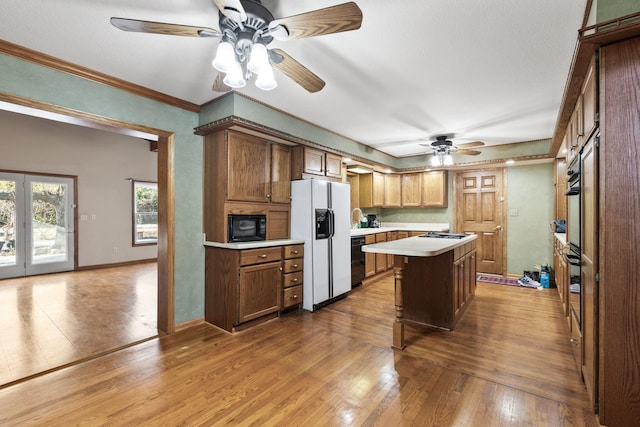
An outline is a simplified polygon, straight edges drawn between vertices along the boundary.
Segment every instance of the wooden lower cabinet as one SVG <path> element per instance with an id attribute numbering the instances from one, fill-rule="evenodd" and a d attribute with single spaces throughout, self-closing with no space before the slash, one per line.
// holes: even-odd
<path id="1" fill-rule="evenodd" d="M 367 278 L 372 276 L 376 274 L 376 253 L 366 252 L 365 255 L 365 277 Z M 375 234 L 365 235 L 365 245 L 374 244 L 375 242 Z"/>
<path id="2" fill-rule="evenodd" d="M 459 257 L 454 261 L 454 287 L 453 304 L 454 320 L 460 317 L 475 294 L 476 280 L 476 266 L 475 261 L 476 253 L 475 246 L 473 248 L 469 247 L 464 247 L 461 254 L 456 255 Z"/>
<path id="3" fill-rule="evenodd" d="M 394 255 L 390 254 L 387 254 L 387 263 L 386 267 L 388 271 L 394 268 Z M 398 232 L 395 231 L 391 232 L 387 232 L 387 241 L 392 241 L 397 240 L 397 233 Z"/>
<path id="4" fill-rule="evenodd" d="M 240 330 L 251 321 L 276 317 L 280 311 L 302 302 L 302 283 L 303 245 L 290 245 L 288 246 L 274 246 L 265 248 L 241 250 L 215 247 L 207 247 L 205 258 L 205 320 L 229 332 Z"/>
<path id="5" fill-rule="evenodd" d="M 387 254 L 377 253 L 375 255 L 375 261 L 376 267 L 374 272 L 379 273 L 386 271 L 387 267 Z M 375 243 L 387 242 L 387 233 L 375 233 Z"/>
<path id="6" fill-rule="evenodd" d="M 303 290 L 303 268 L 304 244 L 285 246 L 283 249 L 283 272 L 282 309 L 287 309 L 295 306 L 299 306 L 302 302 Z"/>

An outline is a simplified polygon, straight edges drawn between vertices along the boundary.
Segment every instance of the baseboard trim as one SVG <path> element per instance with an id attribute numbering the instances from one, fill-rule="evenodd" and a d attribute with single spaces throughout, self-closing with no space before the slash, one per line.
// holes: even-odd
<path id="1" fill-rule="evenodd" d="M 205 323 L 205 321 L 204 317 L 200 317 L 195 319 L 181 323 L 175 326 L 175 332 L 177 332 L 192 328 L 201 325 Z"/>
<path id="2" fill-rule="evenodd" d="M 84 266 L 80 266 L 76 267 L 75 271 L 79 271 L 100 269 L 127 266 L 141 264 L 153 262 L 157 262 L 157 258 L 152 258 L 148 259 L 144 259 L 115 263 Z"/>

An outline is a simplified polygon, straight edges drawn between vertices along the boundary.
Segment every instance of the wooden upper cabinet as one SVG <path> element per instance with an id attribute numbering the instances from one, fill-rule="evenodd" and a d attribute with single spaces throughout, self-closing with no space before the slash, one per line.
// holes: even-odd
<path id="1" fill-rule="evenodd" d="M 342 157 L 338 155 L 326 152 L 321 150 L 303 146 L 298 146 L 292 149 L 292 179 L 304 179 L 306 175 L 324 176 L 336 179 L 342 179 Z"/>
<path id="2" fill-rule="evenodd" d="M 306 147 L 304 149 L 304 172 L 311 174 L 319 175 L 324 176 L 325 172 L 325 154 L 323 151 Z"/>
<path id="3" fill-rule="evenodd" d="M 361 176 L 357 175 L 347 176 L 347 180 L 350 185 L 350 209 L 352 210 L 360 207 L 360 190 L 359 177 Z M 351 220 L 353 221 L 353 217 Z"/>
<path id="4" fill-rule="evenodd" d="M 384 198 L 383 207 L 402 207 L 402 186 L 401 175 L 395 174 L 385 174 L 384 177 Z"/>
<path id="5" fill-rule="evenodd" d="M 331 153 L 325 153 L 325 175 L 329 177 L 336 178 L 342 178 L 342 157 Z"/>
<path id="6" fill-rule="evenodd" d="M 291 189 L 291 152 L 289 147 L 283 145 L 273 144 L 271 146 L 271 187 L 270 200 L 274 203 L 290 203 Z"/>
<path id="7" fill-rule="evenodd" d="M 595 59 L 592 59 L 583 87 L 581 99 L 581 111 L 583 134 L 583 142 L 585 143 L 597 126 L 596 116 L 598 112 L 597 78 L 596 65 Z"/>
<path id="8" fill-rule="evenodd" d="M 385 184 L 384 179 L 384 175 L 376 172 L 368 174 L 361 174 L 359 180 L 359 193 L 360 206 L 361 208 L 376 207 L 382 207 L 384 202 L 384 190 Z"/>
<path id="9" fill-rule="evenodd" d="M 423 178 L 422 185 L 422 206 L 427 207 L 447 207 L 448 200 L 447 181 L 447 171 L 437 171 L 423 172 L 422 177 Z"/>
<path id="10" fill-rule="evenodd" d="M 236 132 L 228 131 L 228 167 L 227 190 L 227 199 L 237 201 L 269 202 L 269 198 L 271 167 L 271 156 L 270 143 L 257 137 Z"/>
<path id="11" fill-rule="evenodd" d="M 420 207 L 422 204 L 422 193 L 421 189 L 422 185 L 422 173 L 411 173 L 402 175 L 402 207 Z"/>

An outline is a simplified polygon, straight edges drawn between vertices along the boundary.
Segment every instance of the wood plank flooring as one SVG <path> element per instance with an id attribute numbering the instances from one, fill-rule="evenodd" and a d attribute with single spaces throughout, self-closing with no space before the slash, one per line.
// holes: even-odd
<path id="1" fill-rule="evenodd" d="M 33 276 L 22 278 L 0 280 L 0 329 L 2 336 L 0 343 L 0 386 L 8 383 L 116 349 L 128 344 L 157 336 L 157 267 L 155 262 L 121 267 Z"/>
<path id="2" fill-rule="evenodd" d="M 349 297 L 313 313 L 298 311 L 234 335 L 205 324 L 146 342 L 0 390 L 0 425 L 139 425 L 374 426 L 597 426 L 570 352 L 569 336 L 555 289 L 537 290 L 479 283 L 476 297 L 453 332 L 406 326 L 408 347 L 403 351 L 391 350 L 391 329 L 393 318 L 393 278 L 389 276 L 353 290 Z"/>

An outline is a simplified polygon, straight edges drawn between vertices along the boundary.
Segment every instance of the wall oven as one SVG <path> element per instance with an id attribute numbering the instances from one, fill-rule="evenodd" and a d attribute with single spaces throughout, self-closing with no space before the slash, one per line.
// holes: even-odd
<path id="1" fill-rule="evenodd" d="M 266 239 L 266 215 L 240 215 L 230 214 L 228 217 L 228 242 L 240 242 L 261 241 Z"/>
<path id="2" fill-rule="evenodd" d="M 565 194 L 567 195 L 567 235 L 568 249 L 565 258 L 569 266 L 570 285 L 569 288 L 569 304 L 573 315 L 580 326 L 581 322 L 581 285 L 580 281 L 581 273 L 581 253 L 580 249 L 581 241 L 581 183 L 580 156 L 578 155 L 571 163 L 567 172 L 568 176 L 568 188 Z"/>

